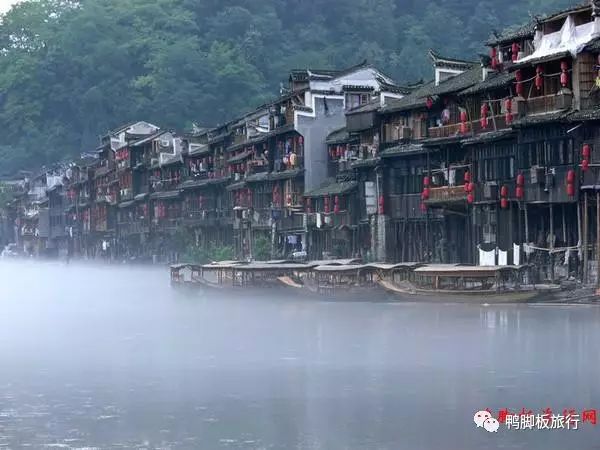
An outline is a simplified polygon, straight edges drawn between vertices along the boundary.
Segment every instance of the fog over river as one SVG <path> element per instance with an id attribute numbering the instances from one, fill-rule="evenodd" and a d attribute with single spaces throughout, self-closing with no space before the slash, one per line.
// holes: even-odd
<path id="1" fill-rule="evenodd" d="M 278 298 L 218 298 L 182 295 L 170 289 L 167 268 L 102 267 L 0 262 L 0 449 L 42 448 L 161 449 L 437 449 L 600 449 L 600 424 L 580 423 L 578 430 L 510 431 L 503 424 L 496 434 L 474 426 L 473 413 L 489 407 L 495 414 L 503 407 L 518 413 L 523 407 L 537 413 L 548 407 L 561 414 L 564 409 L 600 409 L 600 308 L 595 306 L 522 305 L 488 306 L 458 304 L 340 303 Z"/>

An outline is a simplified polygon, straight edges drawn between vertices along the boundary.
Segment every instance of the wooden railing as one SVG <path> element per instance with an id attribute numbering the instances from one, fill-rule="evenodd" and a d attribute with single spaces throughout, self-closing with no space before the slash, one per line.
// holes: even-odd
<path id="1" fill-rule="evenodd" d="M 497 115 L 492 117 L 488 117 L 488 123 L 486 128 L 483 128 L 479 119 L 465 123 L 467 124 L 466 132 L 463 136 L 468 137 L 473 134 L 478 134 L 491 131 L 499 130 L 507 128 L 505 115 Z M 460 130 L 460 122 L 439 127 L 432 127 L 428 129 L 429 137 L 432 138 L 441 138 L 457 136 L 461 135 Z"/>
<path id="2" fill-rule="evenodd" d="M 569 94 L 554 94 L 550 95 L 529 98 L 527 101 L 527 115 L 558 111 L 570 108 L 572 101 L 572 96 Z"/>

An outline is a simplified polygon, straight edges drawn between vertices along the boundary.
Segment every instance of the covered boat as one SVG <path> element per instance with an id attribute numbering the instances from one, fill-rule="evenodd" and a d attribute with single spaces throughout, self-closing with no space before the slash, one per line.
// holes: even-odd
<path id="1" fill-rule="evenodd" d="M 394 269 L 390 269 L 389 273 L 378 281 L 380 285 L 389 292 L 394 293 L 400 300 L 415 301 L 441 301 L 487 303 L 500 303 L 523 302 L 553 299 L 561 290 L 559 285 L 537 285 L 525 283 L 529 266 L 475 266 L 456 264 L 435 264 L 416 267 L 406 276 L 397 277 Z"/>

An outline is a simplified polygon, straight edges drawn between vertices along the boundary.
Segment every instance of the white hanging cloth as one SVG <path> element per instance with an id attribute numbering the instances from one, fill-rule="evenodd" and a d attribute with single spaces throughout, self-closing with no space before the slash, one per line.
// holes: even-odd
<path id="1" fill-rule="evenodd" d="M 506 251 L 498 250 L 498 265 L 500 266 L 504 266 L 508 265 L 508 252 Z"/>

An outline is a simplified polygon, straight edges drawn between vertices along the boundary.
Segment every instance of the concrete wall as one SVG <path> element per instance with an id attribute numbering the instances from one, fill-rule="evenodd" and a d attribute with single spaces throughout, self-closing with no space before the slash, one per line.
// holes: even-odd
<path id="1" fill-rule="evenodd" d="M 305 173 L 304 177 L 305 187 L 305 191 L 309 192 L 319 187 L 327 181 L 327 166 L 328 158 L 327 147 L 325 142 L 328 135 L 333 131 L 345 126 L 345 118 L 343 100 L 337 99 L 327 98 L 326 101 L 327 108 L 325 108 L 325 99 L 321 97 L 314 98 L 314 113 L 315 117 L 311 117 L 303 115 L 298 115 L 296 129 L 304 137 L 304 159 Z"/>

